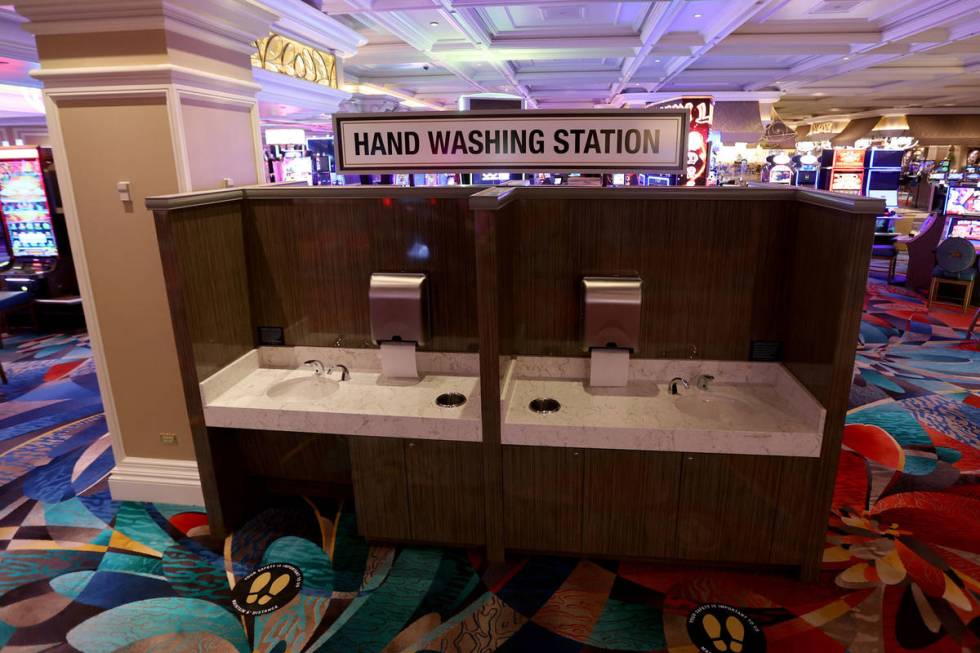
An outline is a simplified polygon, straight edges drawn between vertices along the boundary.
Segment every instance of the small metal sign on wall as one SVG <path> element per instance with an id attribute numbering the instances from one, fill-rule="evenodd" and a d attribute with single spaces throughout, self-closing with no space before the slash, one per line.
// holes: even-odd
<path id="1" fill-rule="evenodd" d="M 408 172 L 509 171 L 599 172 L 632 171 L 682 173 L 687 157 L 688 112 L 684 110 L 640 109 L 632 110 L 532 111 L 520 110 L 362 114 L 334 114 L 334 127 L 338 172 L 348 174 Z"/>

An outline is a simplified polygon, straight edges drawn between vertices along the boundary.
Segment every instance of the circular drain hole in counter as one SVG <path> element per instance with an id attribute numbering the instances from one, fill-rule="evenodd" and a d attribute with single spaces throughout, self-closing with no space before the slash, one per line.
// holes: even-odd
<path id="1" fill-rule="evenodd" d="M 550 398 L 534 398 L 529 404 L 529 408 L 532 412 L 540 414 L 546 414 L 558 412 L 562 406 L 557 400 Z"/>
<path id="2" fill-rule="evenodd" d="M 436 405 L 443 408 L 456 408 L 461 406 L 466 403 L 466 397 L 460 393 L 453 392 L 441 394 L 436 398 Z"/>

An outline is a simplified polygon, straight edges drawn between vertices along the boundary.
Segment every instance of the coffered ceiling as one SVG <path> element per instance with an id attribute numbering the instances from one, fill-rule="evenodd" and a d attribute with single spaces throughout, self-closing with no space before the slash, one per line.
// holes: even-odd
<path id="1" fill-rule="evenodd" d="M 873 110 L 980 105 L 980 0 L 667 0 L 642 2 L 545 0 L 323 0 L 323 11 L 366 36 L 367 42 L 344 64 L 348 81 L 386 87 L 429 104 L 452 107 L 461 93 L 504 92 L 523 96 L 531 107 L 629 106 L 684 94 L 710 93 L 726 99 L 778 99 L 777 109 L 785 119 L 795 121 L 820 116 L 848 115 Z"/>

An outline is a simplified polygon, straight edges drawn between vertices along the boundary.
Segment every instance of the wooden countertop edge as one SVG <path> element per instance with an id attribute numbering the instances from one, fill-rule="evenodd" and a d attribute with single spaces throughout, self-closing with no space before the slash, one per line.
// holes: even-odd
<path id="1" fill-rule="evenodd" d="M 582 199 L 624 200 L 646 199 L 655 200 L 673 199 L 698 200 L 763 201 L 791 200 L 862 215 L 882 215 L 885 211 L 884 199 L 854 196 L 819 190 L 771 184 L 752 184 L 748 186 L 626 188 L 520 186 L 489 186 L 404 187 L 376 186 L 323 187 L 301 185 L 290 183 L 235 187 L 151 197 L 146 199 L 146 207 L 152 211 L 161 212 L 250 199 L 315 199 L 320 198 L 343 199 L 398 198 L 467 198 L 471 210 L 497 211 L 518 199 L 547 199 L 551 200 Z"/>

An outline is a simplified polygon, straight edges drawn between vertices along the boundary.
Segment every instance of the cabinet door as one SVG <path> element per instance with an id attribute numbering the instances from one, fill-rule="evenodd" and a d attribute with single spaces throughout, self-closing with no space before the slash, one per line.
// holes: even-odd
<path id="1" fill-rule="evenodd" d="M 816 503 L 821 462 L 819 458 L 805 458 L 785 457 L 780 459 L 779 496 L 775 513 L 770 563 L 796 565 L 804 562 L 808 553 L 816 556 L 822 550 L 827 514 L 820 515 L 821 526 L 818 534 L 814 533 Z M 816 546 L 817 552 L 809 548 Z"/>
<path id="2" fill-rule="evenodd" d="M 583 551 L 598 555 L 653 557 L 661 558 L 673 556 L 681 462 L 679 453 L 597 450 L 586 450 L 584 498 Z"/>
<path id="3" fill-rule="evenodd" d="M 411 537 L 405 465 L 404 440 L 393 438 L 352 436 L 350 442 L 352 475 L 358 531 L 367 539 L 393 540 L 405 540 Z"/>
<path id="4" fill-rule="evenodd" d="M 583 455 L 581 450 L 573 449 L 525 446 L 503 446 L 503 455 L 505 546 L 514 549 L 551 552 L 582 552 Z"/>
<path id="5" fill-rule="evenodd" d="M 779 493 L 779 472 L 781 463 L 778 457 L 740 455 L 683 454 L 683 464 L 677 533 L 678 557 L 691 560 L 762 563 L 769 562 L 773 535 L 775 508 Z"/>
<path id="6" fill-rule="evenodd" d="M 465 545 L 479 545 L 485 542 L 485 526 L 484 481 L 481 444 L 430 440 L 407 440 L 405 447 L 408 495 L 412 529 L 412 539 L 419 542 Z"/>

